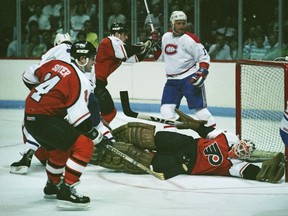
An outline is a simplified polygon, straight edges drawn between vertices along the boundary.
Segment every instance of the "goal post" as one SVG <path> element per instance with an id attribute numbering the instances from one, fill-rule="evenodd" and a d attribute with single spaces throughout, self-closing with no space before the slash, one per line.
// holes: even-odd
<path id="1" fill-rule="evenodd" d="M 288 145 L 284 145 L 280 136 L 279 129 L 281 119 L 282 119 L 288 97 L 288 63 L 282 62 L 242 60 L 244 61 L 236 61 L 236 132 L 241 139 L 249 139 L 255 143 L 256 149 L 267 152 L 285 152 L 286 159 L 288 155 Z M 287 177 L 287 161 L 286 164 L 286 181 L 288 181 Z"/>

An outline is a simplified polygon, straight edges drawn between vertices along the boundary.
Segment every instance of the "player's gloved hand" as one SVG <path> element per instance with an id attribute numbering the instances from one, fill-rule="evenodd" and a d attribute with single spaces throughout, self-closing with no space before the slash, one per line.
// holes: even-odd
<path id="1" fill-rule="evenodd" d="M 97 148 L 101 148 L 104 149 L 102 148 L 106 149 L 106 145 L 113 145 L 113 143 L 110 139 L 105 136 L 103 136 L 101 141 L 97 144 L 96 145 Z"/>
<path id="2" fill-rule="evenodd" d="M 147 52 L 152 48 L 153 44 L 151 40 L 147 40 L 147 41 L 143 43 L 143 41 L 141 45 L 142 45 L 141 50 L 142 50 L 140 54 L 143 54 Z"/>
<path id="3" fill-rule="evenodd" d="M 193 74 L 191 80 L 190 78 L 190 83 L 195 86 L 200 87 L 203 85 L 206 78 L 209 73 L 209 71 L 207 69 L 203 68 L 199 68 L 197 72 Z"/>
<path id="4" fill-rule="evenodd" d="M 156 42 L 160 41 L 161 37 L 160 32 L 159 32 L 156 30 L 152 31 L 151 31 L 149 36 L 149 40 L 152 40 L 150 41 Z"/>
<path id="5" fill-rule="evenodd" d="M 94 145 L 98 145 L 101 141 L 103 138 L 102 132 L 101 134 L 94 126 L 89 132 L 85 134 L 85 135 L 93 141 Z"/>

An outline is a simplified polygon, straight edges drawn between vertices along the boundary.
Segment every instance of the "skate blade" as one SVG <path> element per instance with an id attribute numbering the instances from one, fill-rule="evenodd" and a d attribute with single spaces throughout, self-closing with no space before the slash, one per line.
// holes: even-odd
<path id="1" fill-rule="evenodd" d="M 21 174 L 23 175 L 27 173 L 28 172 L 28 168 L 30 167 L 26 166 L 20 166 L 16 167 L 12 166 L 10 168 L 10 173 L 15 174 Z"/>
<path id="2" fill-rule="evenodd" d="M 57 195 L 56 194 L 48 195 L 46 193 L 43 197 L 43 198 L 48 199 L 56 199 L 57 197 Z"/>
<path id="3" fill-rule="evenodd" d="M 75 203 L 67 201 L 61 200 L 57 200 L 57 208 L 60 210 L 72 211 L 83 210 L 88 210 L 86 209 L 90 208 L 90 202 L 88 203 Z"/>

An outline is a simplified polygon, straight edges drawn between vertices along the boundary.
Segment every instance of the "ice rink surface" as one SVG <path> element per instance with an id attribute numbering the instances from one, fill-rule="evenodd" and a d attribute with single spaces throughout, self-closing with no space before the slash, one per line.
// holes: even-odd
<path id="1" fill-rule="evenodd" d="M 67 215 L 76 216 L 158 216 L 204 216 L 209 215 L 238 216 L 288 216 L 288 183 L 284 183 L 284 179 L 278 184 L 244 180 L 239 178 L 215 176 L 195 176 L 181 175 L 165 181 L 161 181 L 150 175 L 134 175 L 114 172 L 100 167 L 89 165 L 82 176 L 81 183 L 76 189 L 80 193 L 89 196 L 91 200 L 91 209 L 84 211 L 59 211 L 56 207 L 56 200 L 48 200 L 43 198 L 43 191 L 46 181 L 45 169 L 36 158 L 33 158 L 31 167 L 27 175 L 17 175 L 9 173 L 10 164 L 22 158 L 19 153 L 23 149 L 21 129 L 23 114 L 23 109 L 0 109 L 0 152 L 1 156 L 0 163 L 0 215 L 43 216 L 63 216 Z M 215 116 L 219 128 L 235 131 L 235 118 Z M 136 120 L 127 117 L 122 113 L 118 113 L 116 118 L 110 125 L 114 128 L 127 122 Z M 190 132 L 181 131 L 185 134 Z M 161 127 L 160 123 L 157 128 Z"/>

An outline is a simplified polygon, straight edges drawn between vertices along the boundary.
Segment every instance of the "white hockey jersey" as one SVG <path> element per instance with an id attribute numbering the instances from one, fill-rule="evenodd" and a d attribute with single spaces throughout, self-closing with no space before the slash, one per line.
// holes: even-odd
<path id="1" fill-rule="evenodd" d="M 162 40 L 162 56 L 165 63 L 165 69 L 168 79 L 169 77 L 177 79 L 181 79 L 190 75 L 197 71 L 196 64 L 199 63 L 199 67 L 202 67 L 208 69 L 210 62 L 210 57 L 207 52 L 203 45 L 200 43 L 198 39 L 194 34 L 187 32 L 181 36 L 174 37 L 172 32 L 169 31 L 163 35 Z"/>
<path id="2" fill-rule="evenodd" d="M 42 55 L 40 62 L 38 64 L 32 65 L 26 69 L 22 75 L 22 78 L 24 82 L 31 84 L 38 84 L 39 82 L 38 78 L 34 75 L 34 71 L 39 67 L 45 63 L 50 60 L 59 60 L 64 61 L 69 63 L 71 62 L 70 55 L 71 45 L 69 44 L 62 43 L 49 49 L 46 53 Z"/>

